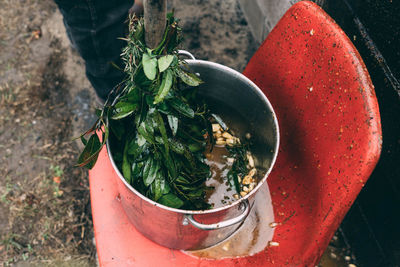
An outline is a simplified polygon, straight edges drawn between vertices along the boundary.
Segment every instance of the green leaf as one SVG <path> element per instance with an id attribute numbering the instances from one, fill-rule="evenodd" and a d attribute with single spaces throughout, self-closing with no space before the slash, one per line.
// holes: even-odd
<path id="1" fill-rule="evenodd" d="M 109 128 L 104 122 L 102 133 L 102 141 L 101 146 L 105 145 L 107 140 L 108 140 L 109 134 Z"/>
<path id="2" fill-rule="evenodd" d="M 124 136 L 125 132 L 124 124 L 120 121 L 118 120 L 109 120 L 109 127 L 111 131 L 118 140 L 121 141 L 123 136 Z"/>
<path id="3" fill-rule="evenodd" d="M 146 186 L 148 186 L 151 184 L 152 184 L 156 177 L 156 174 L 159 168 L 159 164 L 158 160 L 151 158 L 146 162 L 146 164 L 143 171 L 143 181 Z"/>
<path id="4" fill-rule="evenodd" d="M 145 123 L 143 121 L 137 129 L 138 133 L 144 138 L 145 138 L 146 141 L 152 144 L 156 143 L 155 142 L 153 134 L 148 133 L 146 129 Z"/>
<path id="5" fill-rule="evenodd" d="M 98 155 L 101 149 L 101 144 L 99 139 L 96 133 L 92 134 L 87 143 L 84 149 L 80 155 L 78 159 L 77 165 L 80 167 L 84 166 L 88 168 L 89 169 L 93 168 L 97 160 Z"/>
<path id="6" fill-rule="evenodd" d="M 162 178 L 161 183 L 161 191 L 163 195 L 164 195 L 170 192 L 170 187 L 164 178 L 163 180 Z"/>
<path id="7" fill-rule="evenodd" d="M 181 191 L 188 192 L 192 191 L 197 189 L 197 188 L 196 184 L 195 186 L 193 186 L 189 184 L 178 184 L 175 186 L 181 190 Z"/>
<path id="8" fill-rule="evenodd" d="M 137 155 L 138 149 L 139 151 L 139 145 L 137 141 L 136 143 L 136 138 L 129 140 L 128 142 L 127 140 L 128 144 L 127 153 L 129 155 L 133 155 L 134 157 L 134 159 Z"/>
<path id="9" fill-rule="evenodd" d="M 178 175 L 175 164 L 170 154 L 165 151 L 162 151 L 163 159 L 164 160 L 164 164 L 167 168 L 170 176 L 173 181 L 177 176 Z"/>
<path id="10" fill-rule="evenodd" d="M 144 72 L 146 76 L 149 80 L 154 80 L 156 76 L 157 72 L 157 59 L 148 54 L 144 53 L 146 54 L 143 54 L 142 63 Z"/>
<path id="11" fill-rule="evenodd" d="M 176 112 L 171 106 L 167 105 L 166 101 L 162 101 L 164 102 L 159 103 L 157 107 L 158 111 L 164 114 L 169 115 L 175 115 L 176 113 Z"/>
<path id="12" fill-rule="evenodd" d="M 190 118 L 194 118 L 194 113 L 193 109 L 190 108 L 190 106 L 178 98 L 174 98 L 168 101 L 168 103 L 177 111 L 183 115 Z"/>
<path id="13" fill-rule="evenodd" d="M 139 86 L 141 88 L 145 89 L 151 85 L 152 82 L 153 81 L 148 79 L 144 71 L 144 68 L 142 63 L 136 70 L 135 72 L 134 79 L 135 84 Z"/>
<path id="14" fill-rule="evenodd" d="M 115 120 L 118 120 L 126 117 L 133 113 L 137 108 L 138 105 L 136 103 L 124 102 L 118 102 L 115 106 L 113 110 L 111 118 Z"/>
<path id="15" fill-rule="evenodd" d="M 143 181 L 146 186 L 150 185 L 152 181 L 152 180 L 148 178 L 149 174 L 151 168 L 153 163 L 153 159 L 151 158 L 149 159 L 145 162 L 145 164 L 143 170 Z"/>
<path id="16" fill-rule="evenodd" d="M 155 179 L 152 184 L 152 191 L 154 195 L 154 201 L 157 201 L 162 195 L 162 191 L 161 184 L 163 180 L 164 182 L 164 178 L 161 173 L 162 172 L 157 172 L 155 176 Z"/>
<path id="17" fill-rule="evenodd" d="M 85 147 L 87 145 L 87 141 L 83 135 L 79 138 L 81 138 L 81 141 Z"/>
<path id="18" fill-rule="evenodd" d="M 172 55 L 165 55 L 167 56 L 163 56 L 158 59 L 158 63 L 159 71 L 162 72 L 166 70 L 170 65 L 172 62 L 174 58 L 174 56 Z"/>
<path id="19" fill-rule="evenodd" d="M 181 175 L 176 179 L 177 184 L 178 183 L 185 184 L 190 184 L 191 182 L 186 179 L 186 178 Z"/>
<path id="20" fill-rule="evenodd" d="M 179 141 L 171 139 L 169 139 L 169 142 L 172 150 L 176 153 L 182 155 L 185 153 L 185 149 L 184 145 L 179 142 Z"/>
<path id="21" fill-rule="evenodd" d="M 144 122 L 145 128 L 148 133 L 152 135 L 154 135 L 154 127 L 156 126 L 153 120 L 154 114 L 154 109 L 151 109 L 145 121 Z"/>
<path id="22" fill-rule="evenodd" d="M 138 128 L 140 124 L 141 123 L 147 118 L 148 108 L 148 104 L 147 106 L 146 101 L 144 95 L 142 95 L 141 103 L 140 104 L 140 108 L 137 116 L 135 116 L 135 122 L 137 126 Z"/>
<path id="23" fill-rule="evenodd" d="M 238 176 L 236 172 L 231 170 L 228 173 L 228 180 L 232 181 L 233 180 L 235 187 L 237 193 L 240 193 L 241 189 L 240 188 L 240 184 L 238 180 Z"/>
<path id="24" fill-rule="evenodd" d="M 204 193 L 204 189 L 203 188 L 199 188 L 194 190 L 193 189 L 189 192 L 187 194 L 188 197 L 193 198 L 202 198 L 202 197 Z"/>
<path id="25" fill-rule="evenodd" d="M 169 194 L 164 195 L 159 199 L 158 203 L 159 203 L 166 206 L 174 208 L 181 208 L 179 207 L 183 206 L 184 202 L 179 198 L 175 195 L 171 193 L 167 193 Z"/>
<path id="26" fill-rule="evenodd" d="M 171 70 L 167 70 L 163 75 L 163 79 L 160 86 L 157 94 L 155 97 L 154 104 L 156 104 L 164 100 L 165 97 L 168 93 L 172 85 L 173 79 L 172 72 Z"/>
<path id="27" fill-rule="evenodd" d="M 183 82 L 190 86 L 197 86 L 199 85 L 204 82 L 198 77 L 195 74 L 191 73 L 185 71 L 180 68 L 178 68 L 177 71 L 178 76 L 180 77 Z"/>
<path id="28" fill-rule="evenodd" d="M 131 177 L 131 166 L 130 164 L 126 153 L 125 152 L 123 156 L 122 169 L 122 173 L 126 181 L 130 184 L 132 184 Z"/>
<path id="29" fill-rule="evenodd" d="M 201 143 L 205 142 L 204 138 L 201 134 L 200 137 L 198 134 L 190 133 L 186 132 L 183 128 L 182 126 L 181 128 L 179 128 L 177 132 L 177 136 L 184 139 L 186 141 L 191 140 L 195 142 Z"/>
<path id="30" fill-rule="evenodd" d="M 142 135 L 138 133 L 137 136 L 137 143 L 139 147 L 141 147 L 145 145 L 147 141 Z"/>
<path id="31" fill-rule="evenodd" d="M 149 107 L 153 107 L 154 106 L 153 102 L 154 104 L 154 97 L 151 95 L 145 95 L 145 99 L 146 103 Z M 153 91 L 152 89 L 151 91 Z"/>
<path id="32" fill-rule="evenodd" d="M 141 171 L 142 169 L 143 163 L 138 163 L 134 162 L 132 165 L 132 180 L 136 177 L 140 176 Z"/>
<path id="33" fill-rule="evenodd" d="M 129 88 L 129 93 L 124 96 L 120 98 L 120 101 L 128 102 L 133 103 L 139 103 L 141 99 L 141 93 L 139 88 L 134 86 L 134 84 L 132 84 L 130 90 Z"/>
<path id="34" fill-rule="evenodd" d="M 179 122 L 178 118 L 172 115 L 167 115 L 169 125 L 171 129 L 173 136 L 175 136 L 177 132 L 178 128 L 178 122 Z"/>
<path id="35" fill-rule="evenodd" d="M 169 145 L 168 138 L 165 126 L 164 121 L 161 115 L 157 110 L 154 114 L 156 122 L 162 137 L 166 152 L 169 153 Z"/>
<path id="36" fill-rule="evenodd" d="M 192 167 L 194 170 L 196 167 L 196 163 L 194 155 L 191 153 L 189 149 L 185 148 L 183 156 L 187 159 L 188 163 L 189 161 L 190 167 Z"/>

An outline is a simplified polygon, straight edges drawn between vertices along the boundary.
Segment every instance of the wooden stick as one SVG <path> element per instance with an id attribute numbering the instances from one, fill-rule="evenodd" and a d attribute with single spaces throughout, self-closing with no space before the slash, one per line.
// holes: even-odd
<path id="1" fill-rule="evenodd" d="M 165 29 L 166 23 L 166 0 L 144 0 L 144 17 L 145 37 L 146 45 L 153 49 L 158 45 L 162 38 Z"/>

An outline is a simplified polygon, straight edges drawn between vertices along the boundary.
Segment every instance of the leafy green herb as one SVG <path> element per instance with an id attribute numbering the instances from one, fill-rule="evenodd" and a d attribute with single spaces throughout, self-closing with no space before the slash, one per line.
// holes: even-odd
<path id="1" fill-rule="evenodd" d="M 181 69 L 177 69 L 177 73 L 180 78 L 181 78 L 183 82 L 190 86 L 197 86 L 201 84 L 202 82 L 202 80 L 192 73 L 190 73 L 186 72 Z"/>
<path id="2" fill-rule="evenodd" d="M 123 175 L 128 182 L 131 183 L 131 176 L 132 168 L 128 158 L 128 142 L 126 142 L 123 154 L 122 171 Z"/>
<path id="3" fill-rule="evenodd" d="M 202 83 L 201 78 L 187 70 L 184 60 L 179 59 L 177 47 L 181 39 L 181 30 L 172 14 L 169 14 L 163 39 L 155 49 L 151 50 L 145 45 L 143 20 L 131 15 L 129 22 L 129 33 L 127 38 L 121 38 L 127 42 L 121 54 L 125 67 L 126 78 L 112 90 L 102 109 L 97 111 L 98 120 L 88 131 L 80 136 L 85 147 L 78 160 L 78 165 L 92 168 L 103 145 L 108 140 L 110 144 L 111 154 L 127 182 L 142 194 L 151 199 L 169 207 L 194 210 L 211 208 L 205 199 L 206 186 L 205 181 L 211 177 L 210 167 L 205 163 L 205 149 L 213 147 L 214 143 L 211 121 L 213 117 L 205 104 L 197 96 L 195 87 Z M 238 175 L 242 175 L 246 168 L 246 152 L 244 148 L 231 148 L 236 160 L 228 176 L 239 191 Z M 91 135 L 89 140 L 84 139 L 86 135 Z M 218 116 L 215 120 L 223 122 Z"/>
<path id="4" fill-rule="evenodd" d="M 172 115 L 167 115 L 169 125 L 173 135 L 174 136 L 176 135 L 178 128 L 178 122 L 179 122 L 178 118 Z"/>
<path id="5" fill-rule="evenodd" d="M 146 76 L 149 80 L 153 80 L 156 78 L 157 72 L 157 59 L 149 54 L 143 54 L 142 60 L 143 68 L 144 72 Z"/>
<path id="6" fill-rule="evenodd" d="M 136 109 L 137 108 L 137 104 L 136 103 L 126 102 L 121 102 L 123 101 L 119 102 L 115 105 L 115 109 L 113 111 L 111 118 L 115 120 L 118 120 L 128 116 L 133 113 Z"/>
<path id="7" fill-rule="evenodd" d="M 101 144 L 97 135 L 98 134 L 92 134 L 88 141 L 86 143 L 86 140 L 84 141 L 85 147 L 83 151 L 78 159 L 78 166 L 82 166 L 86 165 L 88 168 L 92 168 L 94 165 L 97 159 L 101 146 Z M 83 135 L 81 138 L 85 139 L 84 138 Z"/>
<path id="8" fill-rule="evenodd" d="M 226 147 L 229 153 L 230 157 L 233 157 L 235 159 L 233 163 L 232 167 L 228 172 L 228 179 L 230 183 L 234 185 L 237 192 L 239 193 L 241 190 L 240 186 L 239 177 L 244 177 L 249 171 L 247 167 L 248 162 L 246 154 L 248 150 L 246 145 L 237 145 L 232 147 L 226 146 Z"/>
<path id="9" fill-rule="evenodd" d="M 125 67 L 126 78 L 122 83 L 113 89 L 102 110 L 97 112 L 99 119 L 89 132 L 93 134 L 88 141 L 82 137 L 86 145 L 77 164 L 92 168 L 97 158 L 98 153 L 107 138 L 109 139 L 112 155 L 116 163 L 126 180 L 142 194 L 162 204 L 172 207 L 190 209 L 205 209 L 210 206 L 204 201 L 205 190 L 204 181 L 210 177 L 210 169 L 205 163 L 204 152 L 206 148 L 207 141 L 200 133 L 211 127 L 210 119 L 203 120 L 204 115 L 210 117 L 208 110 L 202 109 L 201 102 L 197 103 L 193 94 L 188 99 L 186 85 L 198 86 L 202 81 L 194 74 L 190 73 L 182 67 L 186 64 L 177 55 L 177 47 L 181 39 L 181 31 L 176 20 L 172 15 L 168 15 L 167 26 L 162 41 L 155 49 L 151 50 L 146 47 L 143 36 L 144 35 L 143 20 L 135 17 L 130 17 L 129 26 L 129 35 L 124 39 L 127 43 L 121 54 Z M 189 183 L 184 186 L 177 182 L 178 175 L 185 177 Z M 102 131 L 107 131 L 107 137 L 104 133 L 102 143 L 94 131 Z M 112 130 L 108 138 L 108 127 Z M 203 110 L 201 114 L 194 111 Z M 193 131 L 200 131 L 196 135 Z"/>

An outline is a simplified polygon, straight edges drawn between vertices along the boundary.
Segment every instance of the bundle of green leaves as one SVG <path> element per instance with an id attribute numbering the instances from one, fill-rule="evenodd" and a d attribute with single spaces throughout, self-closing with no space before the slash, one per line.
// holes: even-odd
<path id="1" fill-rule="evenodd" d="M 92 127 L 80 136 L 85 146 L 78 160 L 78 166 L 85 166 L 90 169 L 95 165 L 99 153 L 104 144 L 109 141 L 111 154 L 116 164 L 128 183 L 145 196 L 157 202 L 170 207 L 193 210 L 207 209 L 212 207 L 206 201 L 206 190 L 205 181 L 211 177 L 210 167 L 205 163 L 205 149 L 212 150 L 214 143 L 211 120 L 224 124 L 218 116 L 211 114 L 207 106 L 197 95 L 197 86 L 202 83 L 200 78 L 188 70 L 184 60 L 179 58 L 177 48 L 181 40 L 181 30 L 172 14 L 168 14 L 166 28 L 161 43 L 154 49 L 150 49 L 145 45 L 143 20 L 131 15 L 129 22 L 129 35 L 124 39 L 127 43 L 121 54 L 125 67 L 126 78 L 112 90 L 102 109 L 97 111 L 98 119 Z M 242 144 L 228 149 L 235 161 L 228 175 L 229 182 L 240 192 L 239 176 L 244 176 L 247 172 L 246 148 Z"/>
<path id="2" fill-rule="evenodd" d="M 97 112 L 98 121 L 80 137 L 85 146 L 78 160 L 78 165 L 92 168 L 103 145 L 109 139 L 113 158 L 128 183 L 148 198 L 170 207 L 188 209 L 205 209 L 210 207 L 205 200 L 206 187 L 203 182 L 210 177 L 210 168 L 205 162 L 204 152 L 208 144 L 213 144 L 213 137 L 210 119 L 210 113 L 206 105 L 196 98 L 196 88 L 202 81 L 194 74 L 189 72 L 185 66 L 185 62 L 178 57 L 177 47 L 181 39 L 181 31 L 174 16 L 169 13 L 163 39 L 154 50 L 145 46 L 143 20 L 131 16 L 129 23 L 129 35 L 124 39 L 127 43 L 121 54 L 125 64 L 126 79 L 113 90 L 102 109 Z"/>

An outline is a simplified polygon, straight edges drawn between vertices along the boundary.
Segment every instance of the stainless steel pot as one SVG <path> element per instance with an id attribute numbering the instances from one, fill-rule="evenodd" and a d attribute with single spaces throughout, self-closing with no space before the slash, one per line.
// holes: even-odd
<path id="1" fill-rule="evenodd" d="M 255 157 L 257 166 L 263 167 L 266 171 L 265 175 L 256 188 L 244 197 L 229 205 L 209 210 L 195 211 L 170 208 L 155 202 L 145 197 L 127 183 L 118 169 L 112 157 L 112 152 L 107 142 L 108 153 L 114 169 L 118 176 L 117 181 L 122 205 L 129 219 L 139 232 L 156 243 L 174 249 L 192 250 L 206 248 L 224 240 L 236 231 L 246 218 L 250 211 L 254 202 L 255 195 L 261 186 L 266 180 L 273 166 L 277 155 L 279 143 L 279 133 L 277 119 L 272 107 L 268 100 L 256 85 L 239 72 L 222 65 L 207 61 L 197 60 L 189 53 L 185 51 L 179 52 L 190 57 L 187 61 L 190 70 L 199 74 L 204 83 L 199 87 L 199 94 L 206 98 L 211 110 L 221 116 L 240 138 L 244 138 L 244 133 L 252 133 L 252 144 L 250 149 Z"/>

